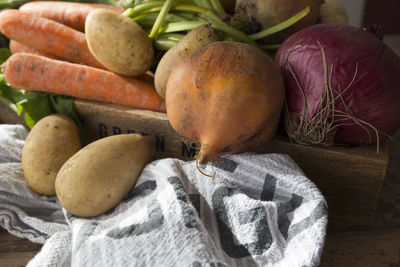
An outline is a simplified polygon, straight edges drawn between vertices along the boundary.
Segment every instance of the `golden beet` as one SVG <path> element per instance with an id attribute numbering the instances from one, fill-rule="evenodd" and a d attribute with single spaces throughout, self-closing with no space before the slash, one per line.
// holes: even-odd
<path id="1" fill-rule="evenodd" d="M 284 100 L 284 83 L 279 71 L 270 57 L 254 46 L 242 43 L 225 41 L 213 43 L 199 50 L 182 61 L 173 69 L 168 80 L 166 94 L 167 115 L 172 127 L 184 137 L 200 142 L 201 146 L 197 159 L 202 163 L 215 160 L 222 154 L 243 152 L 268 140 L 274 135 Z"/>

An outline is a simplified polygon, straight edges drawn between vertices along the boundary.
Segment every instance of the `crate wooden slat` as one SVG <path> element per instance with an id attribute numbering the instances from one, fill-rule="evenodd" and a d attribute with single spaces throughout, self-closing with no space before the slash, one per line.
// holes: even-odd
<path id="1" fill-rule="evenodd" d="M 375 146 L 365 146 L 352 148 L 344 147 L 319 147 L 298 145 L 290 143 L 286 138 L 278 137 L 254 151 L 260 153 L 279 153 L 288 154 L 300 167 L 303 171 L 320 189 L 328 201 L 329 215 L 329 227 L 340 230 L 349 230 L 368 227 L 372 225 L 382 188 L 388 164 L 387 146 L 383 144 L 378 155 Z M 165 114 L 155 112 L 133 109 L 116 105 L 84 100 L 76 100 L 75 104 L 84 125 L 89 142 L 114 134 L 135 132 L 148 136 L 153 144 L 155 158 L 173 157 L 185 160 L 190 160 L 195 156 L 197 144 L 188 145 L 183 142 L 181 136 L 173 130 Z M 23 118 L 18 116 L 4 104 L 0 103 L 0 123 L 24 123 Z"/>
<path id="2" fill-rule="evenodd" d="M 290 155 L 304 172 L 320 189 L 325 196 L 328 202 L 330 226 L 336 229 L 353 229 L 367 227 L 372 224 L 378 203 L 388 163 L 387 147 L 383 144 L 378 155 L 375 146 L 364 146 L 352 148 L 344 147 L 320 147 L 299 145 L 290 143 L 286 138 L 278 137 L 254 151 L 260 153 L 282 153 Z M 140 133 L 150 138 L 154 148 L 155 158 L 173 157 L 185 160 L 191 160 L 196 152 L 197 144 L 188 145 L 183 142 L 181 136 L 173 130 L 166 115 L 155 112 L 133 109 L 116 105 L 84 100 L 76 100 L 75 102 L 78 112 L 84 123 L 89 142 L 110 135 L 124 133 Z"/>

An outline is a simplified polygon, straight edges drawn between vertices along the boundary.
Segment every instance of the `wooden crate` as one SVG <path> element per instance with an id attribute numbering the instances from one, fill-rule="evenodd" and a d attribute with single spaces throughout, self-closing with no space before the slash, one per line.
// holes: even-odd
<path id="1" fill-rule="evenodd" d="M 364 146 L 352 148 L 344 147 L 322 147 L 298 145 L 291 143 L 284 137 L 277 137 L 254 151 L 260 153 L 279 153 L 288 154 L 300 167 L 303 171 L 320 189 L 327 199 L 330 219 L 330 226 L 336 229 L 352 229 L 372 225 L 377 207 L 388 163 L 387 145 L 382 146 L 378 155 L 375 146 Z M 84 123 L 90 141 L 111 135 L 123 133 L 139 133 L 149 137 L 152 142 L 156 158 L 172 157 L 190 161 L 196 153 L 197 144 L 188 145 L 183 142 L 181 136 L 173 130 L 165 114 L 148 111 L 132 109 L 115 105 L 83 100 L 76 100 L 75 102 L 78 112 Z"/>
<path id="2" fill-rule="evenodd" d="M 375 146 L 364 146 L 352 148 L 344 147 L 327 147 L 305 146 L 290 143 L 285 137 L 277 137 L 254 151 L 260 153 L 279 153 L 288 154 L 300 167 L 303 171 L 320 189 L 327 199 L 329 211 L 329 226 L 334 229 L 347 230 L 372 226 L 388 164 L 387 146 L 382 146 L 378 155 Z M 188 145 L 183 142 L 181 136 L 173 130 L 165 114 L 155 112 L 133 109 L 116 105 L 84 100 L 76 100 L 75 102 L 78 113 L 83 122 L 89 142 L 111 135 L 123 133 L 138 133 L 148 136 L 153 144 L 155 158 L 173 157 L 185 160 L 190 160 L 195 156 L 197 144 Z M 4 123 L 20 123 L 24 121 L 12 111 L 3 106 L 0 110 L 0 121 Z"/>

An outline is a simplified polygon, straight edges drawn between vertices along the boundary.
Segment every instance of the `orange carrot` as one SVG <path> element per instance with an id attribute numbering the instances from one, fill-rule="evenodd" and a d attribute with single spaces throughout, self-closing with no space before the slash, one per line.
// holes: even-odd
<path id="1" fill-rule="evenodd" d="M 134 78 L 148 83 L 152 85 L 154 85 L 154 75 L 151 71 L 147 71 L 147 72 L 141 75 L 135 76 Z"/>
<path id="2" fill-rule="evenodd" d="M 12 54 L 24 52 L 34 54 L 41 55 L 49 58 L 58 59 L 60 59 L 51 54 L 26 46 L 14 40 L 10 40 L 9 44 L 9 48 Z"/>
<path id="3" fill-rule="evenodd" d="M 99 8 L 103 8 L 112 10 L 121 13 L 124 11 L 124 8 L 111 5 L 103 4 L 98 4 L 78 3 L 72 2 L 50 1 L 34 1 L 26 3 L 19 8 L 20 11 L 31 14 L 36 15 L 50 19 L 58 22 L 80 31 L 84 32 L 86 18 L 90 11 Z"/>
<path id="4" fill-rule="evenodd" d="M 13 87 L 27 90 L 42 91 L 72 96 L 78 98 L 95 100 L 143 109 L 165 112 L 165 102 L 158 94 L 153 86 L 148 83 L 118 75 L 112 72 L 88 66 L 51 59 L 37 55 L 25 53 L 18 53 L 12 55 L 5 63 L 3 67 L 6 81 Z"/>
<path id="5" fill-rule="evenodd" d="M 12 54 L 24 52 L 27 53 L 35 54 L 44 56 L 49 58 L 62 60 L 61 59 L 55 56 L 45 52 L 24 45 L 14 40 L 10 40 L 9 47 Z M 154 75 L 152 72 L 148 71 L 147 72 L 141 75 L 135 76 L 134 79 L 140 80 L 144 82 L 146 82 L 152 85 L 154 85 Z"/>
<path id="6" fill-rule="evenodd" d="M 56 56 L 67 61 L 105 69 L 103 65 L 91 54 L 86 41 L 85 34 L 57 22 L 41 17 L 24 13 L 18 10 L 9 9 L 0 12 L 0 31 L 10 39 L 17 41 L 25 45 Z"/>

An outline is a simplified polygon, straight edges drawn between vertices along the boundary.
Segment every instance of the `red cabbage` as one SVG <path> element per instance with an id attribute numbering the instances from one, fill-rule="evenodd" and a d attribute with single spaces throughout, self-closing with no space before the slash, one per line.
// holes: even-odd
<path id="1" fill-rule="evenodd" d="M 276 54 L 275 61 L 280 69 L 285 81 L 286 90 L 285 125 L 286 132 L 293 141 L 304 144 L 322 144 L 329 145 L 336 143 L 355 145 L 378 143 L 395 134 L 400 127 L 400 59 L 393 51 L 374 35 L 366 31 L 347 25 L 325 24 L 317 24 L 304 29 L 290 36 L 282 45 Z"/>

